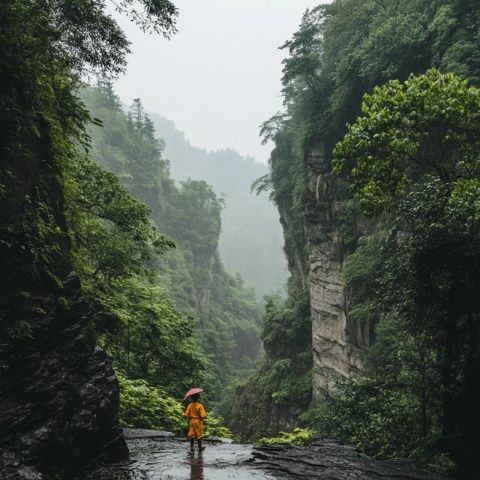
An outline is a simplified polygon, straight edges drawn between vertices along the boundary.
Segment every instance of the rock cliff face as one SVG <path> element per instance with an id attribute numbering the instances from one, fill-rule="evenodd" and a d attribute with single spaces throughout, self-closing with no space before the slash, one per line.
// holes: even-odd
<path id="1" fill-rule="evenodd" d="M 264 362 L 259 370 L 244 387 L 238 389 L 232 413 L 234 430 L 245 441 L 264 436 L 272 436 L 280 431 L 294 428 L 298 422 L 298 413 L 307 409 L 309 402 L 291 402 L 281 408 L 260 394 L 265 383 L 270 381 L 269 374 L 275 367 L 275 362 L 284 358 L 295 359 L 312 351 L 311 365 L 312 398 L 319 398 L 329 389 L 334 378 L 339 376 L 351 378 L 359 374 L 362 368 L 361 353 L 371 342 L 371 325 L 361 325 L 349 316 L 349 301 L 351 294 L 342 277 L 342 269 L 347 253 L 340 233 L 344 203 L 340 197 L 323 144 L 319 144 L 311 150 L 305 166 L 306 188 L 301 194 L 302 210 L 293 208 L 292 186 L 282 195 L 278 195 L 276 199 L 285 238 L 285 251 L 291 278 L 300 289 L 307 293 L 305 311 L 295 313 L 289 308 L 287 318 L 290 325 L 298 322 L 301 317 L 311 319 L 311 334 L 307 341 L 299 342 L 280 338 L 267 348 Z M 369 226 L 357 223 L 355 230 L 365 233 Z M 291 297 L 297 298 L 300 290 L 296 290 Z M 274 150 L 271 163 L 276 159 Z"/>
<path id="2" fill-rule="evenodd" d="M 1 478 L 29 478 L 25 472 L 38 472 L 33 478 L 43 478 L 40 473 L 45 475 L 63 473 L 69 478 L 88 463 L 103 454 L 108 459 L 128 456 L 128 452 L 117 419 L 118 397 L 118 384 L 112 368 L 103 351 L 95 346 L 95 336 L 89 318 L 89 307 L 80 296 L 78 278 L 72 275 L 65 280 L 64 296 L 61 301 L 54 298 L 38 298 L 37 309 L 47 311 L 46 315 L 36 315 L 29 346 L 18 353 L 7 374 L 3 376 L 0 409 L 0 446 L 3 451 L 0 463 Z"/>
<path id="3" fill-rule="evenodd" d="M 0 180 L 5 180 L 0 198 L 0 270 L 2 275 L 0 289 L 0 479 L 23 479 L 72 478 L 88 463 L 102 456 L 110 459 L 128 456 L 128 451 L 117 419 L 118 401 L 118 385 L 113 370 L 103 351 L 97 347 L 89 307 L 81 295 L 78 278 L 71 271 L 70 250 L 63 211 L 63 192 L 59 166 L 52 152 L 49 132 L 46 126 L 32 142 L 29 155 L 23 158 L 10 155 L 8 149 L 0 150 Z"/>
<path id="4" fill-rule="evenodd" d="M 327 389 L 335 376 L 354 377 L 361 368 L 360 351 L 369 343 L 368 326 L 365 330 L 348 318 L 348 294 L 341 274 L 344 257 L 341 239 L 339 233 L 339 213 L 343 203 L 336 199 L 329 164 L 326 158 L 324 145 L 320 144 L 313 148 L 308 158 L 308 200 L 306 217 L 310 272 L 310 297 L 312 325 L 313 375 L 313 397 L 318 397 Z"/>

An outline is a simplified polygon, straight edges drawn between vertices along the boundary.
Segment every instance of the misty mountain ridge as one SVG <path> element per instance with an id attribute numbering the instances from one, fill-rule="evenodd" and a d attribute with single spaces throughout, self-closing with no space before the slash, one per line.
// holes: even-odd
<path id="1" fill-rule="evenodd" d="M 231 271 L 240 273 L 248 286 L 254 287 L 259 295 L 283 290 L 288 274 L 283 249 L 283 238 L 277 210 L 265 194 L 257 196 L 250 192 L 250 186 L 255 180 L 268 172 L 268 166 L 255 161 L 253 157 L 244 157 L 232 148 L 210 151 L 191 145 L 183 132 L 177 129 L 173 121 L 167 119 L 153 112 L 150 116 L 154 124 L 158 137 L 165 142 L 164 157 L 169 160 L 171 176 L 177 181 L 196 180 L 204 180 L 211 185 L 218 194 L 224 196 L 225 208 L 222 214 L 222 231 L 219 243 L 220 255 L 227 269 Z"/>

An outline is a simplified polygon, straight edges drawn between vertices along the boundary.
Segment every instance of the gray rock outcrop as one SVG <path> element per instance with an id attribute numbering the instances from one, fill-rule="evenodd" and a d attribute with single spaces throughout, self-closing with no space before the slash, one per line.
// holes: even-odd
<path id="1" fill-rule="evenodd" d="M 327 389 L 335 376 L 354 377 L 362 368 L 360 354 L 361 350 L 368 342 L 368 333 L 349 319 L 347 314 L 348 298 L 341 272 L 344 256 L 339 230 L 339 213 L 343 204 L 336 196 L 333 186 L 330 166 L 326 157 L 324 145 L 320 144 L 311 150 L 307 160 L 308 174 L 307 233 L 310 271 L 310 296 L 312 327 L 313 373 L 313 396 L 318 397 Z"/>

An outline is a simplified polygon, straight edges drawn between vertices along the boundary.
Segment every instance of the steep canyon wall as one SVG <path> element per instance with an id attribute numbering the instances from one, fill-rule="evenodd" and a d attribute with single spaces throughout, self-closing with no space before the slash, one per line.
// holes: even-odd
<path id="1" fill-rule="evenodd" d="M 70 260 L 70 247 L 64 213 L 63 190 L 60 165 L 53 152 L 51 132 L 44 123 L 38 137 L 29 141 L 29 155 L 12 155 L 8 148 L 0 149 L 0 183 L 3 189 L 0 196 L 0 309 L 0 479 L 28 479 L 73 478 L 89 463 L 100 457 L 111 459 L 127 457 L 128 451 L 117 417 L 119 394 L 117 381 L 110 362 L 97 346 L 90 307 L 82 296 L 79 279 L 72 271 Z"/>
<path id="2" fill-rule="evenodd" d="M 369 342 L 368 326 L 359 326 L 348 317 L 348 293 L 342 275 L 342 266 L 345 256 L 339 229 L 340 213 L 343 203 L 336 195 L 330 167 L 323 144 L 318 144 L 311 151 L 307 159 L 307 172 L 308 180 L 306 216 L 310 274 L 310 297 L 312 328 L 313 374 L 312 372 L 313 397 L 318 398 L 330 385 L 335 376 L 354 377 L 361 369 L 361 351 Z"/>
<path id="3" fill-rule="evenodd" d="M 284 234 L 286 259 L 291 273 L 289 295 L 284 306 L 283 314 L 273 319 L 266 316 L 266 330 L 264 336 L 265 358 L 256 374 L 243 386 L 238 388 L 237 395 L 232 413 L 234 431 L 245 441 L 264 436 L 276 435 L 280 431 L 291 430 L 298 424 L 299 414 L 307 410 L 311 399 L 318 399 L 329 389 L 337 376 L 351 378 L 359 374 L 362 368 L 362 352 L 371 342 L 371 326 L 354 320 L 348 311 L 352 290 L 345 283 L 342 272 L 345 260 L 349 252 L 342 237 L 342 214 L 345 205 L 335 179 L 332 175 L 330 164 L 323 143 L 312 148 L 305 161 L 302 180 L 296 178 L 282 194 L 275 197 Z M 275 370 L 288 364 L 292 370 L 284 370 L 293 374 L 293 378 L 307 374 L 311 392 L 299 398 L 285 385 L 275 379 Z M 355 219 L 355 232 L 366 233 L 369 225 Z M 302 189 L 301 197 L 293 198 L 294 182 L 307 186 Z M 284 403 L 275 401 L 278 397 L 278 392 L 288 400 Z M 304 308 L 296 308 L 295 304 L 304 297 Z M 271 340 L 271 334 L 276 330 L 282 333 Z M 277 158 L 275 150 L 272 154 L 273 163 Z M 302 357 L 306 360 L 302 363 L 297 360 Z"/>

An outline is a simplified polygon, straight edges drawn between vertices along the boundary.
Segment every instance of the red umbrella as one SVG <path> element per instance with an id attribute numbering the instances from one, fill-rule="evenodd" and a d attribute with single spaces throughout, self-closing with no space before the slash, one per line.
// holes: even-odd
<path id="1" fill-rule="evenodd" d="M 193 395 L 198 394 L 204 391 L 202 388 L 192 388 L 186 393 L 183 400 L 185 400 L 189 397 Z"/>

